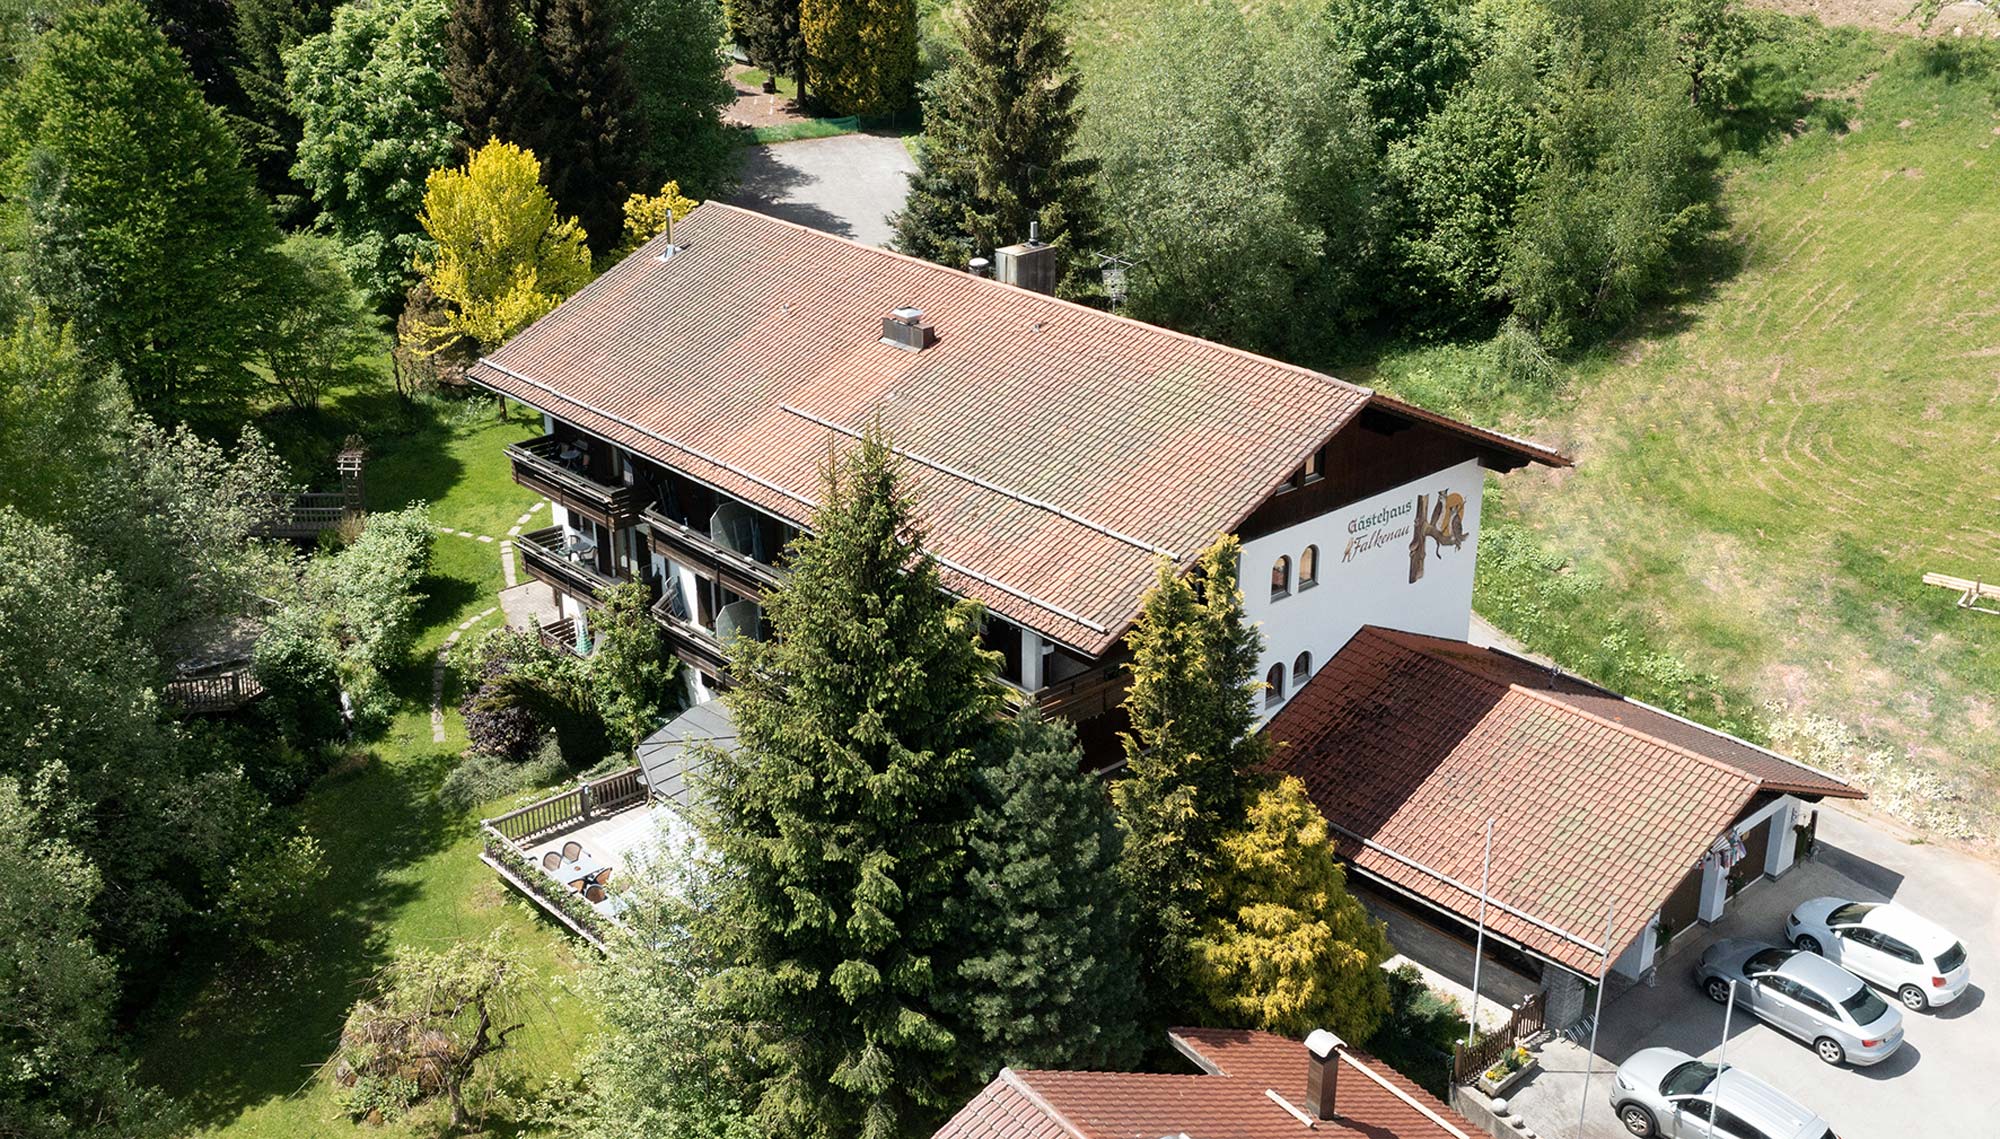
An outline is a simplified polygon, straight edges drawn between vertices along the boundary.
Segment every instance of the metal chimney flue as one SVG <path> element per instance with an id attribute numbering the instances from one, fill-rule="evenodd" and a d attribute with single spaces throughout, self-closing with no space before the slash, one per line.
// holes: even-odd
<path id="1" fill-rule="evenodd" d="M 998 281 L 1002 283 L 1045 294 L 1054 294 L 1060 273 L 1060 254 L 1057 248 L 1039 240 L 1039 222 L 1031 222 L 1029 236 L 1025 242 L 996 249 L 994 255 Z"/>
<path id="2" fill-rule="evenodd" d="M 1318 1029 L 1309 1034 L 1304 1042 L 1308 1056 L 1308 1066 L 1305 1101 L 1305 1111 L 1316 1120 L 1327 1121 L 1337 1118 L 1336 1097 L 1338 1077 L 1339 1053 L 1346 1048 L 1345 1042 L 1328 1030 Z"/>

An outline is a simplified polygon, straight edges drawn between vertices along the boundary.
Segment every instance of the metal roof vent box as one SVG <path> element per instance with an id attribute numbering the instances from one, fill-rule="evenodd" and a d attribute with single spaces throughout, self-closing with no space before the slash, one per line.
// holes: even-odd
<path id="1" fill-rule="evenodd" d="M 881 342 L 903 350 L 915 352 L 921 351 L 933 345 L 936 339 L 934 326 L 924 321 L 924 315 L 920 309 L 906 306 L 894 309 L 882 319 Z"/>

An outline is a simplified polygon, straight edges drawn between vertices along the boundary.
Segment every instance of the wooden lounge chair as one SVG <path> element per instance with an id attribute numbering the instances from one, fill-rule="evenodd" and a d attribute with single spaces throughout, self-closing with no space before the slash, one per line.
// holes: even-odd
<path id="1" fill-rule="evenodd" d="M 566 841 L 561 849 L 562 858 L 567 861 L 577 861 L 582 853 L 582 849 L 580 843 L 574 840 Z"/>
<path id="2" fill-rule="evenodd" d="M 542 863 L 545 869 L 553 871 L 558 868 L 562 860 L 562 856 L 556 851 L 552 850 L 545 853 L 542 859 Z"/>

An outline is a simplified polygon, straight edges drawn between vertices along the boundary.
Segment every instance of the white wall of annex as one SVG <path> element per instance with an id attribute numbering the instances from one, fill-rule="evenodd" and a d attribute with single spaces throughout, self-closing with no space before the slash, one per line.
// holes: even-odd
<path id="1" fill-rule="evenodd" d="M 1291 667 L 1300 652 L 1310 651 L 1316 673 L 1364 623 L 1462 640 L 1469 634 L 1474 569 L 1485 474 L 1473 459 L 1243 544 L 1241 578 L 1247 620 L 1260 626 L 1265 640 L 1257 678 L 1261 679 L 1277 661 L 1285 664 L 1288 698 L 1298 686 Z M 1441 494 L 1464 496 L 1464 544 L 1455 548 L 1427 540 L 1421 576 L 1411 582 L 1411 545 L 1418 495 L 1427 495 L 1426 510 L 1433 509 Z M 1292 558 L 1292 590 L 1288 596 L 1271 599 L 1271 569 L 1280 555 Z M 1319 547 L 1317 584 L 1301 589 L 1297 580 L 1300 555 L 1310 544 Z"/>

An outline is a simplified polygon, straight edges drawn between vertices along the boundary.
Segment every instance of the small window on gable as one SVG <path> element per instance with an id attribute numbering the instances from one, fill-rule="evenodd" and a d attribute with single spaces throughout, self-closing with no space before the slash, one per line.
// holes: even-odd
<path id="1" fill-rule="evenodd" d="M 1302 470 L 1300 480 L 1302 484 L 1309 484 L 1320 480 L 1323 476 L 1323 470 L 1324 448 L 1313 452 L 1307 459 Z"/>
<path id="2" fill-rule="evenodd" d="M 1286 681 L 1285 666 L 1281 663 L 1274 663 L 1267 672 L 1266 680 L 1265 707 L 1274 707 L 1282 703 L 1285 697 L 1285 687 Z"/>
<path id="3" fill-rule="evenodd" d="M 1298 566 L 1298 589 L 1303 590 L 1317 585 L 1317 571 L 1318 549 L 1316 544 L 1307 546 L 1300 556 Z"/>
<path id="4" fill-rule="evenodd" d="M 1280 556 L 1273 565 L 1271 579 L 1271 596 L 1273 600 L 1289 595 L 1291 586 L 1291 559 L 1287 556 Z"/>
<path id="5" fill-rule="evenodd" d="M 1309 680 L 1312 674 L 1312 657 L 1310 651 L 1299 653 L 1295 659 L 1292 670 L 1293 674 L 1292 681 L 1294 686 L 1301 687 Z"/>

